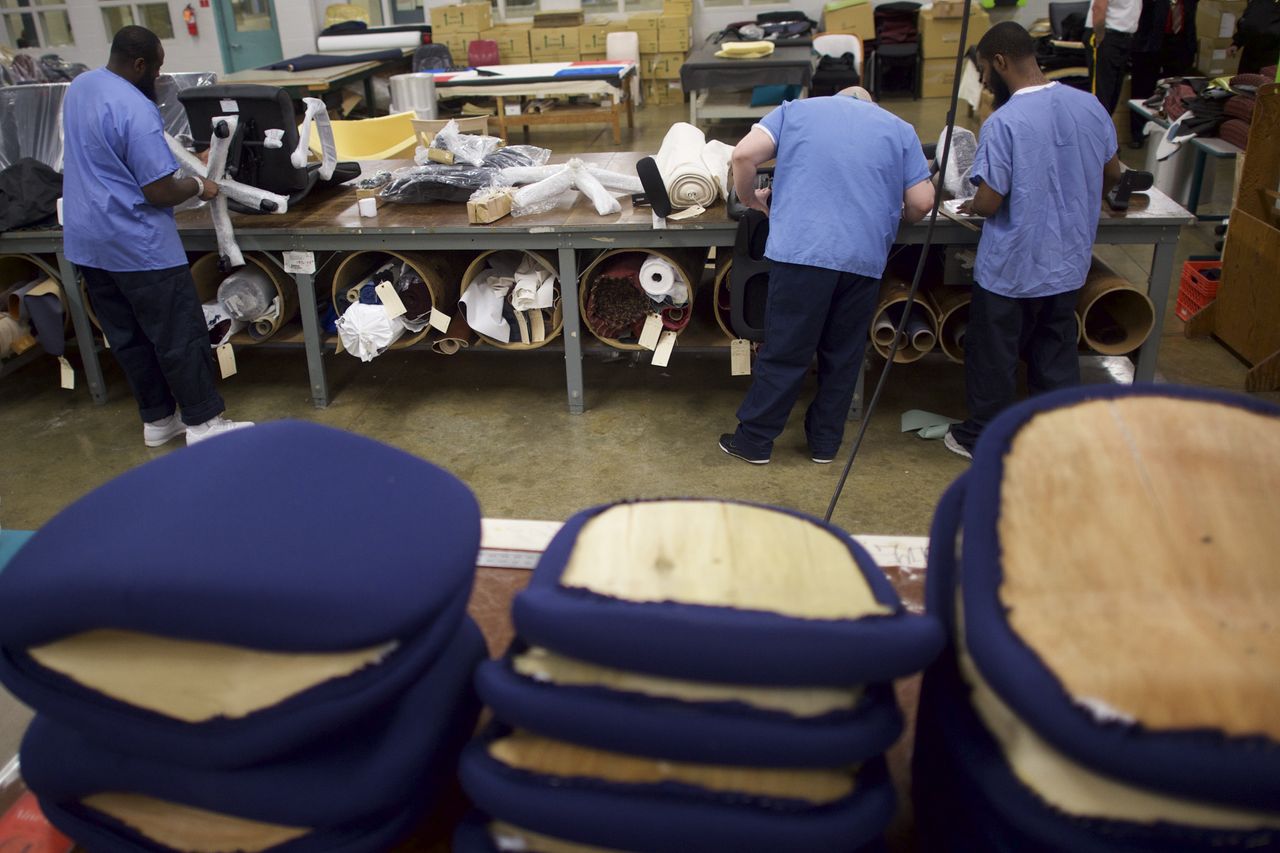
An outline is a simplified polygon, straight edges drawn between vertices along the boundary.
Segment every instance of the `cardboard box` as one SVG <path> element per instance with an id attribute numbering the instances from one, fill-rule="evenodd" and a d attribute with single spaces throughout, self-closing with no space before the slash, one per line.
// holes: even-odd
<path id="1" fill-rule="evenodd" d="M 824 10 L 822 23 L 824 32 L 853 34 L 859 36 L 864 42 L 873 39 L 875 35 L 873 11 L 871 3 L 866 0 L 839 0 L 827 4 Z"/>
<path id="2" fill-rule="evenodd" d="M 578 62 L 581 58 L 580 53 L 570 52 L 555 52 L 535 57 L 535 62 Z"/>
<path id="3" fill-rule="evenodd" d="M 1197 5 L 1196 18 L 1196 28 L 1198 37 L 1212 39 L 1224 38 L 1228 39 L 1232 37 L 1237 21 L 1244 11 L 1246 4 L 1245 0 L 1203 0 Z"/>
<path id="4" fill-rule="evenodd" d="M 692 0 L 664 0 L 663 4 L 662 13 L 664 16 L 674 14 L 683 15 L 691 18 L 693 14 L 693 5 Z"/>
<path id="5" fill-rule="evenodd" d="M 622 21 L 591 21 L 579 28 L 579 46 L 582 53 L 603 53 L 607 51 L 607 39 L 609 33 L 622 31 L 626 30 L 626 23 Z"/>
<path id="6" fill-rule="evenodd" d="M 472 224 L 488 224 L 511 214 L 514 188 L 493 189 L 480 197 L 468 200 L 467 205 L 468 221 Z"/>
<path id="7" fill-rule="evenodd" d="M 498 45 L 500 59 L 503 63 L 522 62 L 528 62 L 531 58 L 529 35 L 529 27 L 518 25 L 504 25 L 482 31 L 479 36 L 482 39 L 495 41 Z"/>
<path id="8" fill-rule="evenodd" d="M 442 34 L 433 33 L 433 42 L 447 45 L 455 65 L 467 65 L 467 47 L 471 41 L 480 38 L 479 32 L 460 32 L 448 31 Z"/>
<path id="9" fill-rule="evenodd" d="M 679 30 L 667 29 L 660 29 L 658 33 L 657 47 L 659 53 L 664 54 L 676 52 L 687 52 L 691 46 L 691 33 L 687 27 Z"/>
<path id="10" fill-rule="evenodd" d="M 607 53 L 602 51 L 600 52 L 590 52 L 592 53 L 583 52 L 581 55 L 581 61 L 603 61 L 607 59 Z"/>
<path id="11" fill-rule="evenodd" d="M 937 18 L 931 9 L 924 9 L 919 14 L 919 36 L 922 58 L 926 60 L 948 58 L 954 59 L 959 45 L 960 32 L 963 18 Z M 985 10 L 975 7 L 969 18 L 967 40 L 969 46 L 976 45 L 992 24 Z"/>
<path id="12" fill-rule="evenodd" d="M 645 83 L 644 97 L 647 103 L 654 105 L 681 104 L 685 99 L 683 90 L 679 81 L 656 80 Z"/>
<path id="13" fill-rule="evenodd" d="M 953 57 L 944 59 L 933 59 L 925 60 L 922 64 L 921 97 L 928 98 L 950 97 L 953 86 L 955 61 Z"/>
<path id="14" fill-rule="evenodd" d="M 529 31 L 531 53 L 535 59 L 550 54 L 569 54 L 580 55 L 579 27 L 564 27 L 562 28 L 534 28 Z"/>
<path id="15" fill-rule="evenodd" d="M 458 31 L 463 32 L 477 32 L 493 27 L 491 6 L 488 2 L 434 7 L 430 9 L 433 41 L 441 41 L 436 36 L 438 32 Z"/>
<path id="16" fill-rule="evenodd" d="M 683 52 L 669 53 L 664 52 L 656 55 L 648 66 L 650 78 L 661 80 L 678 80 L 680 76 L 680 70 L 687 56 Z"/>
<path id="17" fill-rule="evenodd" d="M 980 94 L 978 107 L 975 114 L 980 126 L 994 111 L 994 97 L 993 93 L 984 88 Z"/>
<path id="18" fill-rule="evenodd" d="M 1239 64 L 1239 54 L 1233 57 L 1227 56 L 1227 48 L 1230 44 L 1230 39 L 1201 39 L 1197 56 L 1196 68 L 1203 74 L 1211 78 L 1225 76 L 1232 76 L 1237 72 Z"/>
<path id="19" fill-rule="evenodd" d="M 651 32 L 656 36 L 659 26 L 659 20 L 662 13 L 654 12 L 644 12 L 630 15 L 626 20 L 626 30 L 636 32 L 642 35 L 647 32 Z"/>
<path id="20" fill-rule="evenodd" d="M 933 13 L 935 18 L 959 18 L 964 16 L 964 4 L 963 0 L 934 0 L 932 5 Z"/>

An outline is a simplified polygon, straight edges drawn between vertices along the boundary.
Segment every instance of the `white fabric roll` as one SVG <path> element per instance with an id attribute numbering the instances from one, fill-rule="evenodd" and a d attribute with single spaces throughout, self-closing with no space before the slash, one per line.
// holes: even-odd
<path id="1" fill-rule="evenodd" d="M 217 300 L 234 319 L 251 323 L 263 318 L 270 310 L 273 302 L 278 296 L 275 285 L 268 273 L 256 266 L 245 266 L 229 274 L 218 287 Z"/>
<path id="2" fill-rule="evenodd" d="M 685 305 L 689 299 L 688 285 L 680 271 L 672 264 L 664 258 L 651 254 L 642 265 L 639 276 L 642 289 L 657 303 L 669 298 L 674 305 Z"/>
<path id="3" fill-rule="evenodd" d="M 655 160 L 665 184 L 673 206 L 677 208 L 686 208 L 698 205 L 710 207 L 719 196 L 719 189 L 712 173 L 703 162 L 703 152 L 707 146 L 705 136 L 701 130 L 685 122 L 677 122 L 671 126 L 663 141 Z"/>
<path id="4" fill-rule="evenodd" d="M 337 320 L 336 327 L 344 348 L 352 355 L 367 363 L 382 353 L 400 338 L 406 330 L 401 318 L 390 318 L 383 306 L 356 303 L 350 306 Z"/>
<path id="5" fill-rule="evenodd" d="M 733 149 L 731 145 L 715 140 L 707 141 L 702 153 L 703 164 L 712 175 L 717 185 L 721 198 L 727 200 L 730 187 L 729 182 L 729 170 Z"/>
<path id="6" fill-rule="evenodd" d="M 394 75 L 390 78 L 391 112 L 395 113 L 412 111 L 416 113 L 423 111 L 430 113 L 430 118 L 434 118 L 437 110 L 437 99 L 433 74 L 425 72 Z"/>
<path id="7" fill-rule="evenodd" d="M 341 53 L 348 52 L 355 53 L 370 52 L 382 49 L 416 47 L 421 41 L 421 33 L 417 31 L 395 31 L 358 34 L 319 36 L 316 41 L 318 53 Z"/>

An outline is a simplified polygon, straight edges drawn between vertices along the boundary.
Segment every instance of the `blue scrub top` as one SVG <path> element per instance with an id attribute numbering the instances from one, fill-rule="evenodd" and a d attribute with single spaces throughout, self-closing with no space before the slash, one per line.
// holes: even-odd
<path id="1" fill-rule="evenodd" d="M 880 278 L 900 223 L 905 190 L 930 176 L 919 138 L 909 124 L 874 104 L 846 96 L 827 96 L 788 102 L 772 111 L 756 126 L 773 138 L 777 151 L 766 256 L 776 262 L 807 265 Z"/>
<path id="2" fill-rule="evenodd" d="M 975 263 L 975 280 L 986 290 L 1009 297 L 1022 298 L 1049 296 L 1081 288 L 1088 272 L 1101 209 L 1104 165 L 1117 153 L 1117 135 L 1111 118 L 1093 95 L 1054 82 L 1044 86 L 1019 90 L 983 124 L 970 180 L 976 185 L 986 183 L 1006 198 L 998 211 L 985 221 Z"/>
<path id="3" fill-rule="evenodd" d="M 118 272 L 164 269 L 187 264 L 171 209 L 151 205 L 145 199 L 141 187 L 177 172 L 178 165 L 163 136 L 163 124 L 157 107 L 137 87 L 104 67 L 79 75 L 69 87 L 63 102 L 64 162 L 63 206 L 65 254 L 75 264 Z"/>

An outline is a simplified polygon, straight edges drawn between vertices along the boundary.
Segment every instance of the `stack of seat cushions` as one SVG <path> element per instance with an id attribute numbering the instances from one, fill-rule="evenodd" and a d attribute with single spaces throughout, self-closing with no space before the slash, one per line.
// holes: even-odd
<path id="1" fill-rule="evenodd" d="M 876 842 L 893 814 L 895 800 L 882 755 L 901 733 L 902 720 L 888 681 L 927 666 L 943 639 L 934 619 L 908 614 L 871 558 L 846 533 L 803 515 L 755 505 L 707 500 L 658 500 L 595 507 L 571 518 L 545 550 L 528 588 L 516 598 L 513 615 L 518 637 L 504 659 L 482 663 L 476 683 L 496 722 L 463 753 L 462 784 L 483 813 L 461 828 L 454 842 L 459 850 L 525 843 L 527 849 L 573 849 L 571 845 L 626 851 L 854 850 Z"/>
<path id="2" fill-rule="evenodd" d="M 452 776 L 458 750 L 473 729 L 479 708 L 470 676 L 485 652 L 478 630 L 465 615 L 481 533 L 478 504 L 464 484 L 436 466 L 373 441 L 324 427 L 286 420 L 245 430 L 155 460 L 111 481 L 65 509 L 32 537 L 0 575 L 0 681 L 38 712 L 23 744 L 22 773 L 54 824 L 93 850 L 383 850 L 419 819 L 438 781 Z M 347 503 L 343 531 L 319 527 L 335 485 L 363 499 Z"/>
<path id="3" fill-rule="evenodd" d="M 1280 601 L 1280 531 L 1273 519 L 1280 493 L 1280 409 L 1249 398 L 1175 388 L 1083 388 L 1040 397 L 1006 413 L 983 433 L 970 471 L 947 491 L 934 518 L 927 584 L 927 607 L 945 623 L 952 645 L 925 674 L 918 724 L 913 785 L 920 831 L 929 850 L 1173 851 L 1280 850 L 1280 637 L 1273 624 Z"/>

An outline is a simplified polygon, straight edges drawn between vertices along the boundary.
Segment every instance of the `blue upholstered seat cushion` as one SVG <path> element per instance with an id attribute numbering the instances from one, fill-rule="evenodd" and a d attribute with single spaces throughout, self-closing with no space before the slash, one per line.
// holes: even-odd
<path id="1" fill-rule="evenodd" d="M 642 853 L 694 850 L 704 853 L 775 853 L 780 850 L 853 851 L 881 834 L 894 814 L 895 796 L 882 758 L 863 764 L 851 793 L 833 801 L 816 804 L 798 799 L 718 792 L 682 782 L 667 781 L 649 784 L 622 784 L 584 775 L 553 776 L 515 768 L 490 755 L 491 744 L 506 733 L 494 728 L 465 748 L 459 771 L 463 787 L 477 807 L 486 813 L 533 832 L 578 843 Z"/>
<path id="2" fill-rule="evenodd" d="M 471 588 L 480 532 L 479 507 L 468 488 L 450 474 L 411 455 L 358 436 L 312 424 L 284 421 L 254 427 L 159 458 L 107 483 L 58 514 L 27 543 L 0 575 L 0 681 L 37 711 L 134 751 L 205 766 L 231 766 L 263 760 L 321 731 L 366 712 L 399 691 L 436 656 L 456 630 Z M 105 632 L 279 654 L 342 655 L 375 648 L 377 661 L 303 687 L 272 704 L 241 714 L 217 714 L 196 720 L 179 718 L 158 707 L 140 707 L 46 666 L 35 658 L 41 653 Z M 333 525 L 335 495 L 341 495 L 343 525 Z"/>
<path id="3" fill-rule="evenodd" d="M 849 535 L 835 527 L 796 512 L 736 502 L 686 501 L 640 501 L 594 507 L 572 516 L 546 548 L 529 586 L 514 600 L 513 618 L 518 634 L 530 643 L 565 655 L 613 667 L 684 679 L 776 686 L 849 685 L 885 681 L 922 669 L 942 645 L 942 631 L 933 619 L 908 613 L 876 563 Z M 632 559 L 635 541 L 647 541 L 660 552 L 643 571 L 659 575 L 674 565 L 691 575 L 703 571 L 698 559 L 745 563 L 773 541 L 762 529 L 764 523 L 786 530 L 798 539 L 836 547 L 849 572 L 861 574 L 880 613 L 853 618 L 810 617 L 775 609 L 686 602 L 670 597 L 643 601 L 605 594 L 564 579 L 571 564 L 612 559 L 596 542 L 589 556 L 580 542 L 603 515 L 648 506 L 674 505 L 675 517 L 705 508 L 755 508 L 752 522 L 729 523 L 704 530 L 686 517 L 682 527 L 637 525 L 632 542 L 616 541 L 618 565 Z M 779 578 L 810 577 L 808 590 L 827 589 L 833 574 L 846 570 L 845 566 L 816 565 L 805 546 L 777 548 L 777 561 L 761 571 Z M 722 595 L 730 600 L 741 587 L 735 565 L 729 565 Z M 699 557 L 699 536 L 725 543 L 721 551 Z M 838 608 L 845 603 L 841 595 L 830 595 L 825 602 Z M 792 589 L 806 586 L 797 580 Z"/>
<path id="4" fill-rule="evenodd" d="M 1268 736 L 1231 734 L 1212 728 L 1156 728 L 1125 720 L 1124 707 L 1103 715 L 1070 694 L 1060 679 L 1011 624 L 1010 605 L 1002 598 L 1009 543 L 1001 541 L 1002 491 L 1013 445 L 1038 415 L 1099 401 L 1109 402 L 1118 423 L 1127 416 L 1115 408 L 1136 400 L 1183 401 L 1184 406 L 1163 420 L 1159 435 L 1136 434 L 1126 425 L 1127 441 L 1142 445 L 1144 465 L 1158 465 L 1175 475 L 1189 454 L 1196 457 L 1204 471 L 1215 459 L 1238 460 L 1239 440 L 1230 434 L 1198 435 L 1180 452 L 1201 416 L 1225 417 L 1223 407 L 1250 414 L 1254 428 L 1269 437 L 1280 436 L 1280 408 L 1246 396 L 1160 385 L 1156 386 L 1088 386 L 1036 397 L 1009 410 L 985 430 L 976 448 L 963 500 L 963 551 L 961 567 L 965 641 L 973 661 L 995 694 L 1025 723 L 1064 754 L 1104 774 L 1169 794 L 1241 808 L 1275 810 L 1280 802 L 1280 743 Z M 1162 522 L 1158 493 L 1135 502 L 1123 529 L 1132 529 L 1135 517 L 1153 517 L 1170 534 L 1185 535 L 1184 527 L 1194 526 L 1197 544 L 1229 538 L 1213 526 L 1225 521 L 1209 514 L 1189 522 Z M 1186 660 L 1163 660 L 1146 656 L 1134 666 L 1188 685 L 1186 689 L 1216 690 L 1209 682 L 1196 689 L 1199 676 L 1185 668 Z M 1166 621 L 1219 623 L 1221 610 L 1212 599 L 1210 583 L 1199 612 L 1170 611 Z M 1073 465 L 1074 460 L 1044 453 L 1033 462 L 1047 471 Z M 1142 564 L 1127 560 L 1109 569 L 1115 573 L 1142 572 Z M 1132 601 L 1135 608 L 1169 607 L 1157 597 Z M 1108 488 L 1106 482 L 1080 484 L 1080 493 Z M 1055 518 L 1043 518 L 1045 534 L 1054 530 Z M 1269 650 L 1264 653 L 1275 656 L 1274 629 Z M 1080 621 L 1079 632 L 1090 631 L 1088 621 Z M 1072 612 L 1071 601 L 1061 602 L 1066 614 Z M 1239 628 L 1266 632 L 1253 624 Z M 1264 424 L 1274 418 L 1275 432 Z M 1132 588 L 1118 582 L 1117 591 Z M 1234 552 L 1223 551 L 1225 562 Z"/>
<path id="5" fill-rule="evenodd" d="M 604 750 L 679 761 L 764 767 L 838 767 L 859 763 L 887 750 L 902 732 L 902 719 L 890 685 L 870 685 L 850 708 L 803 717 L 782 710 L 761 708 L 741 701 L 722 699 L 696 701 L 596 686 L 558 684 L 519 673 L 514 667 L 514 658 L 526 651 L 518 646 L 504 659 L 482 663 L 475 679 L 482 699 L 499 720 L 518 728 Z"/>
<path id="6" fill-rule="evenodd" d="M 147 759 L 123 752 L 38 716 L 32 723 L 23 742 L 21 758 L 24 779 L 43 804 L 51 803 L 69 813 L 86 814 L 83 799 L 102 792 L 138 794 L 178 805 L 272 824 L 319 829 L 337 829 L 401 811 L 409 800 L 429 798 L 430 788 L 443 779 L 453 779 L 459 751 L 474 731 L 480 708 L 472 681 L 475 666 L 488 654 L 479 628 L 468 617 L 439 659 L 402 695 L 394 698 L 376 713 L 274 762 L 232 770 L 204 770 Z"/>

